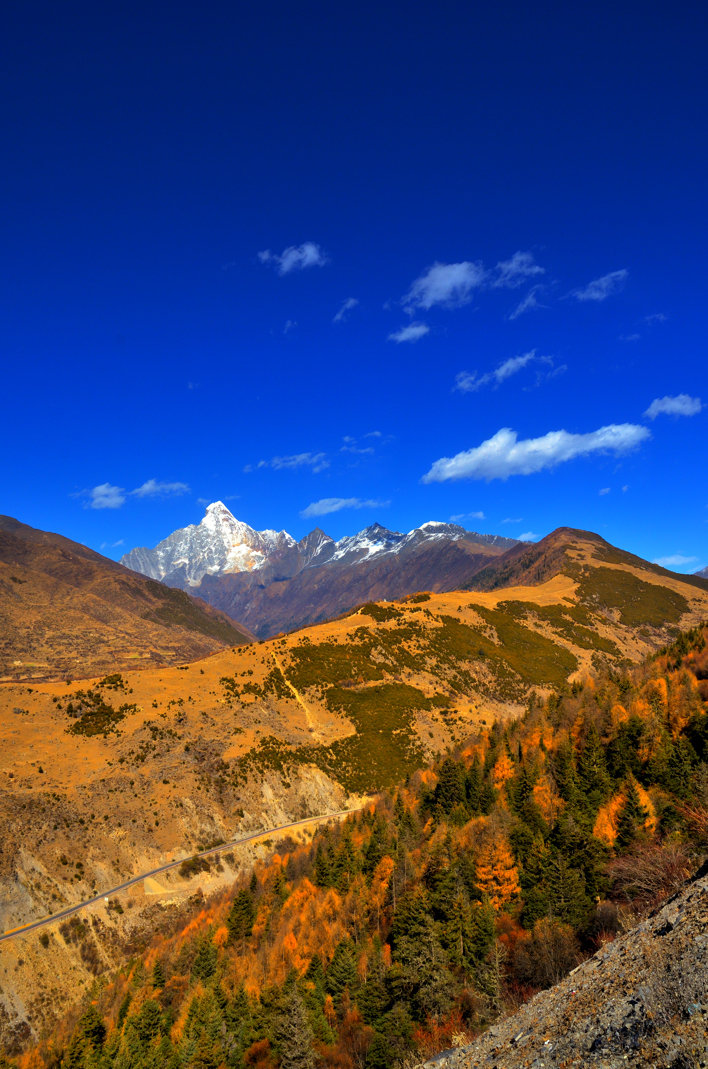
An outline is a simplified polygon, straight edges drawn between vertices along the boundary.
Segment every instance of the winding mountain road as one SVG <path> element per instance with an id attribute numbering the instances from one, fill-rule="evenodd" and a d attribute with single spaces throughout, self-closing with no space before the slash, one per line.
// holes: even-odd
<path id="1" fill-rule="evenodd" d="M 30 933 L 68 917 L 86 908 L 125 890 L 148 878 L 155 877 L 179 866 L 187 859 L 213 856 L 262 837 L 286 832 L 292 829 L 306 825 L 340 818 L 360 811 L 360 807 L 307 818 L 269 829 L 264 829 L 184 858 L 170 862 L 135 876 L 78 904 L 66 908 L 52 915 L 6 931 L 0 935 L 0 943 Z"/>

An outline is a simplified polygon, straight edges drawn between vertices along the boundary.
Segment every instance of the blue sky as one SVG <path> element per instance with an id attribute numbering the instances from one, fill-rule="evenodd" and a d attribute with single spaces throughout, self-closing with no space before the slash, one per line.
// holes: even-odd
<path id="1" fill-rule="evenodd" d="M 399 530 L 454 516 L 471 529 L 535 538 L 562 524 L 595 530 L 618 545 L 691 571 L 708 562 L 706 329 L 706 8 L 692 3 L 357 5 L 354 11 L 330 3 L 238 5 L 27 4 L 6 15 L 2 137 L 8 163 L 2 172 L 3 469 L 1 510 L 35 526 L 55 530 L 114 556 L 201 518 L 204 502 L 220 499 L 252 526 L 285 528 L 298 537 L 318 523 L 336 538 L 376 521 Z"/>

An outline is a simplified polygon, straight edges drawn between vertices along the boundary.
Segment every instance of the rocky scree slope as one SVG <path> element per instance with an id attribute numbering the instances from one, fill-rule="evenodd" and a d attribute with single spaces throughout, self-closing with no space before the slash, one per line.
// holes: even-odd
<path id="1" fill-rule="evenodd" d="M 475 1042 L 425 1063 L 425 1069 L 554 1069 L 589 1066 L 617 1069 L 635 1065 L 651 1069 L 702 1069 L 708 1065 L 708 865 L 706 861 L 687 887 L 628 933 L 604 947 L 553 988 L 537 994 L 514 1015 L 497 1024 Z"/>
<path id="2" fill-rule="evenodd" d="M 173 664 L 207 655 L 219 649 L 252 641 L 252 634 L 219 611 L 186 593 L 164 586 L 59 535 L 36 530 L 9 517 L 0 517 L 0 677 L 18 679 L 84 678 L 107 671 L 150 664 Z"/>
<path id="3" fill-rule="evenodd" d="M 135 548 L 122 558 L 121 564 L 173 586 L 199 594 L 203 599 L 242 622 L 261 638 L 326 620 L 367 601 L 398 598 L 420 590 L 448 591 L 462 585 L 474 571 L 515 544 L 513 539 L 472 533 L 455 524 L 429 522 L 406 534 L 392 532 L 377 524 L 336 542 L 318 527 L 298 542 L 285 531 L 257 531 L 235 518 L 221 501 L 209 505 L 201 522 L 176 531 L 153 549 Z"/>

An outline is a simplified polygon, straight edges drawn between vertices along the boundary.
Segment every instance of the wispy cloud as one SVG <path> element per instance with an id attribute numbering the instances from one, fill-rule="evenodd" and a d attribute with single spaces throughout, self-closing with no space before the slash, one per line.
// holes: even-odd
<path id="1" fill-rule="evenodd" d="M 82 491 L 78 496 L 87 496 L 88 499 L 84 507 L 94 509 L 116 509 L 121 507 L 125 503 L 126 497 L 126 492 L 124 488 L 107 483 L 98 485 L 86 491 Z"/>
<path id="2" fill-rule="evenodd" d="M 619 455 L 629 452 L 651 436 L 649 430 L 639 425 L 620 424 L 607 426 L 585 434 L 573 434 L 563 430 L 553 431 L 534 439 L 519 440 L 516 432 L 509 428 L 502 428 L 492 437 L 479 446 L 460 453 L 451 458 L 444 457 L 434 462 L 430 470 L 422 479 L 423 483 L 442 482 L 460 479 L 504 480 L 513 475 L 527 475 L 553 468 L 574 458 L 595 453 L 611 453 Z"/>
<path id="3" fill-rule="evenodd" d="M 623 334 L 619 335 L 619 340 L 625 342 L 632 343 L 637 341 L 641 339 L 641 334 L 637 332 L 627 334 Z"/>
<path id="4" fill-rule="evenodd" d="M 415 342 L 429 333 L 430 329 L 425 323 L 419 322 L 414 322 L 409 325 L 402 328 L 388 335 L 388 340 L 398 343 L 409 342 Z"/>
<path id="5" fill-rule="evenodd" d="M 501 520 L 501 524 L 518 524 L 523 521 L 523 517 L 517 518 L 507 517 Z"/>
<path id="6" fill-rule="evenodd" d="M 261 263 L 273 265 L 280 276 L 311 267 L 321 267 L 329 262 L 328 257 L 319 244 L 312 242 L 306 242 L 301 245 L 287 247 L 281 254 L 277 254 L 268 249 L 258 252 L 258 258 Z"/>
<path id="7" fill-rule="evenodd" d="M 348 318 L 348 313 L 358 306 L 359 300 L 349 296 L 342 304 L 333 318 L 333 323 L 338 323 L 343 321 Z"/>
<path id="8" fill-rule="evenodd" d="M 553 366 L 553 359 L 548 356 L 536 356 L 536 350 L 532 350 L 524 354 L 507 359 L 490 372 L 480 376 L 475 372 L 461 371 L 456 377 L 454 388 L 462 392 L 475 392 L 481 388 L 491 384 L 497 386 L 533 362 L 540 363 Z"/>
<path id="9" fill-rule="evenodd" d="M 286 335 L 295 328 L 297 327 L 297 321 L 292 320 L 288 319 L 285 323 L 283 330 L 283 334 Z"/>
<path id="10" fill-rule="evenodd" d="M 348 435 L 343 437 L 343 444 L 340 448 L 340 452 L 348 453 L 358 455 L 371 455 L 376 451 L 372 445 L 364 445 L 360 444 L 359 440 L 352 436 Z M 364 437 L 371 437 L 371 435 L 367 435 Z"/>
<path id="11" fill-rule="evenodd" d="M 303 518 L 308 518 L 326 515 L 348 509 L 381 508 L 390 506 L 390 501 L 355 498 L 339 498 L 335 497 L 322 499 L 312 503 L 302 510 L 300 514 Z"/>
<path id="12" fill-rule="evenodd" d="M 124 545 L 124 539 L 119 539 L 113 542 L 105 542 L 101 543 L 100 548 L 101 550 L 109 548 L 118 548 Z"/>
<path id="13" fill-rule="evenodd" d="M 482 511 L 474 511 L 470 512 L 462 513 L 450 516 L 450 521 L 456 523 L 471 519 L 482 520 L 486 519 L 485 513 Z"/>
<path id="14" fill-rule="evenodd" d="M 518 541 L 525 542 L 532 542 L 536 541 L 539 537 L 539 535 L 531 531 L 528 531 L 523 533 L 518 536 Z"/>
<path id="15" fill-rule="evenodd" d="M 128 497 L 145 498 L 173 496 L 188 493 L 190 489 L 186 483 L 180 482 L 164 482 L 154 479 L 149 479 L 139 487 L 129 490 L 106 482 L 87 490 L 81 491 L 73 496 L 86 498 L 84 507 L 97 510 L 108 509 L 118 509 L 124 505 Z"/>
<path id="16" fill-rule="evenodd" d="M 542 292 L 544 287 L 540 285 L 534 285 L 525 296 L 508 315 L 508 319 L 513 321 L 526 312 L 545 307 L 538 299 L 538 295 Z"/>
<path id="17" fill-rule="evenodd" d="M 644 322 L 648 325 L 653 326 L 651 325 L 661 324 L 667 321 L 668 316 L 667 318 L 666 314 L 660 312 L 648 315 L 644 317 Z"/>
<path id="18" fill-rule="evenodd" d="M 605 496 L 610 494 L 611 492 L 611 488 L 609 487 L 603 487 L 598 491 L 598 495 L 601 496 Z"/>
<path id="19" fill-rule="evenodd" d="M 699 413 L 703 409 L 702 399 L 685 394 L 680 394 L 675 396 L 666 396 L 654 399 L 644 414 L 647 418 L 654 419 L 659 415 L 688 416 L 693 416 Z"/>
<path id="20" fill-rule="evenodd" d="M 299 454 L 284 456 L 275 456 L 268 460 L 261 460 L 257 463 L 244 466 L 243 472 L 248 473 L 267 468 L 275 470 L 292 470 L 302 468 L 311 468 L 314 473 L 318 473 L 329 467 L 329 461 L 325 452 L 305 452 Z"/>
<path id="21" fill-rule="evenodd" d="M 666 568 L 670 568 L 681 567 L 697 563 L 699 558 L 694 556 L 688 556 L 681 553 L 676 553 L 655 559 L 652 562 Z"/>
<path id="22" fill-rule="evenodd" d="M 139 498 L 177 496 L 189 492 L 190 488 L 186 483 L 180 482 L 166 482 L 153 479 L 149 479 L 139 487 L 130 491 L 131 495 Z"/>
<path id="23" fill-rule="evenodd" d="M 494 288 L 516 288 L 522 285 L 532 278 L 545 274 L 545 269 L 536 263 L 531 252 L 517 251 L 510 259 L 497 263 L 491 283 Z"/>
<path id="24" fill-rule="evenodd" d="M 590 282 L 585 286 L 571 292 L 571 296 L 582 302 L 589 301 L 602 302 L 622 289 L 628 277 L 629 273 L 625 268 L 607 274 Z"/>
<path id="25" fill-rule="evenodd" d="M 474 291 L 484 284 L 487 278 L 487 271 L 480 262 L 463 261 L 449 264 L 436 262 L 414 281 L 403 300 L 403 307 L 411 313 L 418 309 L 428 310 L 437 304 L 452 309 L 471 302 Z"/>

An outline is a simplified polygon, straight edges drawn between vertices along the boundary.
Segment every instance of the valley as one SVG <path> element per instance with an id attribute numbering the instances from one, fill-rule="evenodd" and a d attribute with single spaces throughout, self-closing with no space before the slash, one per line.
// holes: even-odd
<path id="1" fill-rule="evenodd" d="M 708 617 L 708 584 L 655 569 L 586 533 L 561 530 L 526 552 L 535 557 L 512 566 L 533 584 L 441 593 L 417 593 L 399 601 L 368 603 L 329 622 L 266 641 L 223 649 L 199 661 L 66 682 L 9 682 L 0 685 L 0 744 L 8 788 L 0 793 L 0 809 L 5 835 L 0 862 L 1 926 L 4 931 L 67 908 L 139 874 L 262 829 L 362 805 L 369 796 L 402 783 L 422 766 L 477 732 L 519 716 L 532 700 L 541 700 L 608 667 L 635 662 L 683 629 Z M 48 1018 L 47 989 L 58 995 L 51 958 L 38 950 L 29 957 L 17 954 L 3 981 L 1 1030 L 6 1038 Z M 222 874 L 202 874 L 170 892 L 171 908 L 183 908 L 201 884 L 213 890 L 233 879 L 234 869 L 222 867 Z M 130 929 L 141 931 L 160 910 L 153 895 L 137 896 L 130 910 Z M 74 945 L 62 952 L 71 964 L 63 995 L 76 987 L 76 969 L 86 983 L 92 975 Z M 625 591 L 625 608 L 617 609 L 617 590 Z"/>

